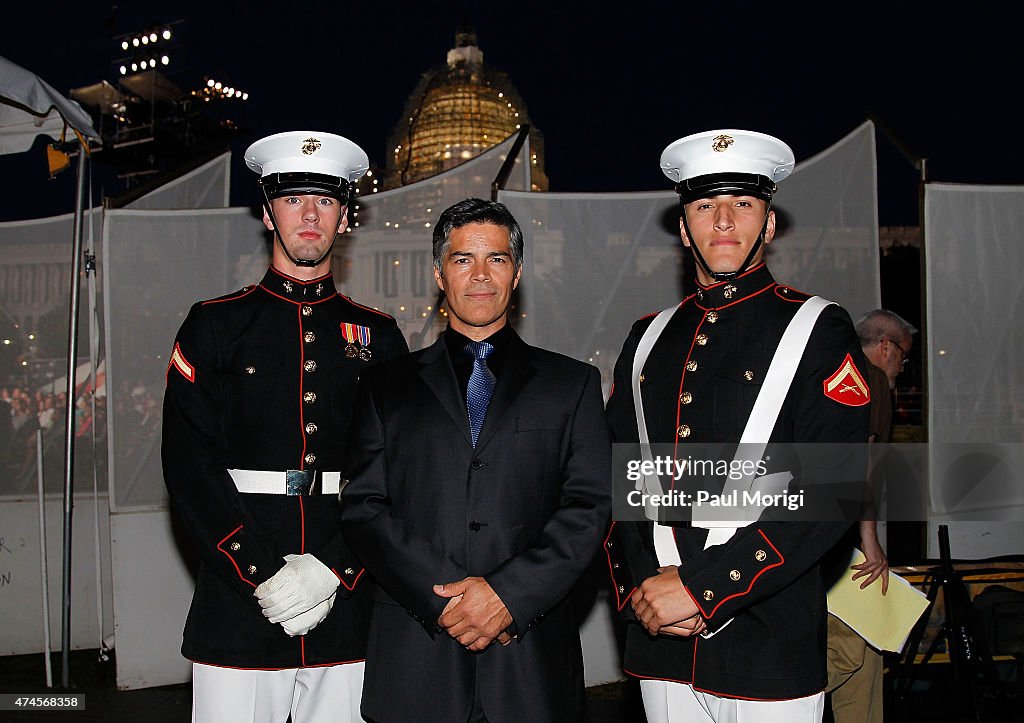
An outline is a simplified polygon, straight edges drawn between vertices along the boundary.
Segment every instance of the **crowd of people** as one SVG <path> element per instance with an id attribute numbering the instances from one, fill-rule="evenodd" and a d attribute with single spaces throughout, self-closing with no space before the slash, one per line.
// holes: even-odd
<path id="1" fill-rule="evenodd" d="M 0 494 L 16 494 L 35 488 L 37 457 L 36 431 L 42 431 L 44 462 L 48 490 L 50 479 L 58 479 L 64 449 L 67 392 L 54 390 L 45 386 L 35 388 L 24 384 L 0 385 L 0 480 L 4 481 Z M 160 393 L 139 381 L 132 381 L 118 386 L 114 395 L 115 413 L 124 426 L 129 457 L 133 449 L 154 438 L 158 432 L 160 421 Z M 106 443 L 108 398 L 102 386 L 99 393 L 84 392 L 77 397 L 74 406 L 74 435 L 76 442 L 76 466 L 88 468 L 93 464 L 93 440 L 95 434 L 97 467 L 106 470 Z"/>

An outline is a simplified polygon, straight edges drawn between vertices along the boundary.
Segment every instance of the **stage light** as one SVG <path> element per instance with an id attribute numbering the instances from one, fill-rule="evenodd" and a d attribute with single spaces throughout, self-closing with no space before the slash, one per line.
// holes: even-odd
<path id="1" fill-rule="evenodd" d="M 169 56 L 165 55 L 163 55 L 161 59 L 162 64 L 164 65 L 168 65 L 169 63 Z"/>
<path id="2" fill-rule="evenodd" d="M 156 42 L 158 38 L 158 37 L 155 33 L 151 33 L 149 37 L 151 42 Z"/>
<path id="3" fill-rule="evenodd" d="M 247 92 L 242 94 L 242 98 L 243 100 L 247 100 L 249 96 L 249 95 Z"/>
<path id="4" fill-rule="evenodd" d="M 134 47 L 138 47 L 140 43 L 139 39 L 137 38 L 133 38 L 132 40 L 132 44 Z"/>
<path id="5" fill-rule="evenodd" d="M 148 36 L 142 36 L 141 41 L 143 45 L 147 45 L 150 41 Z"/>
<path id="6" fill-rule="evenodd" d="M 216 82 L 212 79 L 209 79 L 207 82 L 207 86 L 210 87 L 214 87 L 215 83 Z"/>
<path id="7" fill-rule="evenodd" d="M 222 83 L 218 81 L 218 82 L 215 83 L 214 86 L 217 90 L 221 90 L 223 87 Z"/>
<path id="8" fill-rule="evenodd" d="M 121 75 L 126 75 L 127 71 L 127 70 L 126 66 L 122 65 L 121 65 L 119 69 Z"/>
<path id="9" fill-rule="evenodd" d="M 169 40 L 171 37 L 171 32 L 169 29 L 165 29 L 162 34 L 162 36 L 165 40 Z"/>
<path id="10" fill-rule="evenodd" d="M 122 50 L 127 50 L 129 46 L 129 44 L 126 39 L 125 41 L 122 41 L 121 46 Z"/>
<path id="11" fill-rule="evenodd" d="M 131 65 L 131 70 L 134 72 L 138 70 L 138 66 L 137 64 L 133 62 Z"/>
<path id="12" fill-rule="evenodd" d="M 147 61 L 143 60 L 140 64 L 140 66 L 142 69 L 146 69 L 147 67 Z"/>

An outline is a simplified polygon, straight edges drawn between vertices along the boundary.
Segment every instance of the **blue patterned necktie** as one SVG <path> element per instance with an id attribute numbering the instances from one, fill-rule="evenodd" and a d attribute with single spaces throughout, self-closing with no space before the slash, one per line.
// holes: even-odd
<path id="1" fill-rule="evenodd" d="M 470 341 L 465 347 L 465 351 L 474 358 L 473 369 L 468 382 L 466 400 L 473 446 L 476 446 L 489 403 L 496 381 L 495 377 L 487 365 L 486 360 L 495 349 L 490 343 Z"/>

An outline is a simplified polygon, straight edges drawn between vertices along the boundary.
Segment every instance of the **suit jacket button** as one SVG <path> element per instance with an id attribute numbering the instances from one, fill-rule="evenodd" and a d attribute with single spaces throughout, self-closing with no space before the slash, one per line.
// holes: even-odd
<path id="1" fill-rule="evenodd" d="M 760 562 L 765 560 L 767 556 L 765 550 L 757 550 L 755 554 L 755 559 Z"/>
<path id="2" fill-rule="evenodd" d="M 481 528 L 481 524 L 476 521 L 472 521 L 469 525 L 469 530 L 474 533 L 479 531 Z"/>
<path id="3" fill-rule="evenodd" d="M 729 576 L 732 581 L 739 581 L 741 578 L 741 574 L 738 570 L 734 569 L 730 571 Z"/>
<path id="4" fill-rule="evenodd" d="M 472 469 L 477 470 L 481 469 L 485 464 L 479 459 L 474 459 L 471 464 Z"/>
<path id="5" fill-rule="evenodd" d="M 714 596 L 714 595 L 713 591 L 709 590 L 705 590 L 704 592 L 703 590 L 703 598 L 705 601 L 709 601 L 713 600 Z"/>

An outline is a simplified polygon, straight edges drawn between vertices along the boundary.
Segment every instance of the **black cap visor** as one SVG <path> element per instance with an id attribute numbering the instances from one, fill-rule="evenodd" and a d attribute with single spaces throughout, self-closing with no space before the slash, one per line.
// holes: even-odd
<path id="1" fill-rule="evenodd" d="M 770 201 L 778 185 L 767 177 L 759 174 L 733 173 L 719 173 L 699 176 L 682 181 L 676 185 L 676 191 L 679 195 L 681 203 L 686 204 L 701 198 L 709 198 L 718 195 L 748 195 Z"/>
<path id="2" fill-rule="evenodd" d="M 347 204 L 349 195 L 349 183 L 340 177 L 308 172 L 291 172 L 289 173 L 276 173 L 261 177 L 258 182 L 264 189 L 268 199 L 280 198 L 285 196 L 306 195 L 317 195 L 330 197 Z"/>

